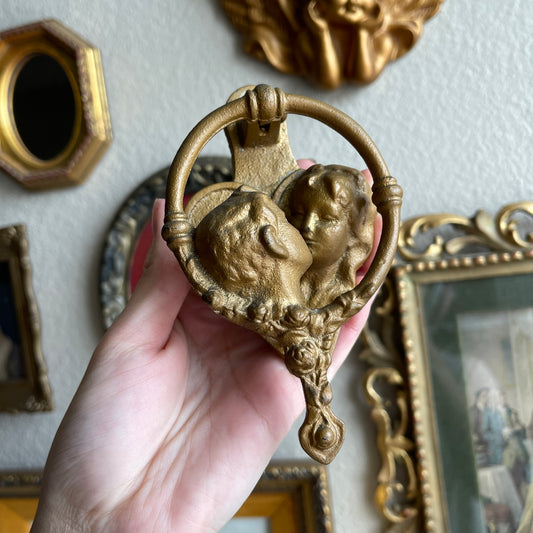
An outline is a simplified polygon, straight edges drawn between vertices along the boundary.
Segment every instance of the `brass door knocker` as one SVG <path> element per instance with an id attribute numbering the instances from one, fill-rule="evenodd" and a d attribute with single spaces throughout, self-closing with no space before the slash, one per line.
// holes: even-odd
<path id="1" fill-rule="evenodd" d="M 265 85 L 246 87 L 235 92 L 227 103 L 204 118 L 189 134 L 178 151 L 169 172 L 167 188 L 165 225 L 162 233 L 193 287 L 214 310 L 234 322 L 259 333 L 283 356 L 288 369 L 301 380 L 306 401 L 306 416 L 299 433 L 301 445 L 311 457 L 327 465 L 335 457 L 344 440 L 344 424 L 330 410 L 332 394 L 327 375 L 340 327 L 364 306 L 383 281 L 392 263 L 398 236 L 402 190 L 390 173 L 377 148 L 363 129 L 349 117 L 333 107 L 310 98 L 288 94 Z M 339 165 L 315 165 L 306 170 L 299 168 L 289 144 L 285 120 L 288 113 L 305 115 L 324 123 L 346 138 L 361 155 L 374 178 L 372 191 L 361 172 Z M 224 128 L 228 138 L 234 165 L 234 181 L 208 186 L 193 196 L 184 209 L 183 200 L 187 178 L 201 150 L 210 139 Z M 371 251 L 376 211 L 383 217 L 383 229 L 375 258 L 363 279 L 356 286 L 355 273 Z"/>

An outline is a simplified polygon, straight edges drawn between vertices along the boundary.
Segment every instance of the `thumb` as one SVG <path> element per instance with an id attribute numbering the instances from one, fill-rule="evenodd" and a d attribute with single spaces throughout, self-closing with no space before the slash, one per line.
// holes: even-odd
<path id="1" fill-rule="evenodd" d="M 152 243 L 145 262 L 143 273 L 127 305 L 122 313 L 111 327 L 108 333 L 112 335 L 116 334 L 133 345 L 145 344 L 152 341 L 156 349 L 164 345 L 167 341 L 178 313 L 190 289 L 190 286 L 175 257 L 161 236 L 164 216 L 164 200 L 158 199 L 154 204 L 152 219 Z M 150 331 L 150 335 L 146 335 L 146 331 Z"/>

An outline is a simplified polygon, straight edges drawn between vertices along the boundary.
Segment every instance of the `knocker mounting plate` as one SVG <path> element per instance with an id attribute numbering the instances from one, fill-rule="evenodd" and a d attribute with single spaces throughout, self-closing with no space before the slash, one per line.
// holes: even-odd
<path id="1" fill-rule="evenodd" d="M 260 334 L 283 356 L 288 370 L 301 380 L 306 401 L 306 416 L 299 433 L 301 445 L 312 458 L 326 464 L 335 457 L 344 440 L 344 425 L 331 411 L 332 392 L 327 375 L 340 327 L 363 307 L 381 284 L 391 266 L 398 236 L 402 190 L 389 172 L 377 148 L 363 129 L 347 115 L 328 105 L 306 97 L 291 95 L 264 85 L 237 90 L 225 104 L 200 121 L 180 147 L 169 171 L 163 236 L 176 256 L 193 287 L 214 310 L 234 322 Z M 340 165 L 315 165 L 305 170 L 299 168 L 290 148 L 285 120 L 289 113 L 309 116 L 329 126 L 348 140 L 364 159 L 374 179 L 372 189 L 360 171 Z M 210 138 L 224 128 L 228 138 L 234 165 L 234 180 L 209 186 L 197 193 L 184 208 L 183 199 L 187 178 L 201 150 Z M 365 277 L 356 286 L 356 272 L 370 254 L 374 238 L 374 223 L 377 212 L 383 218 L 383 229 L 375 257 Z"/>

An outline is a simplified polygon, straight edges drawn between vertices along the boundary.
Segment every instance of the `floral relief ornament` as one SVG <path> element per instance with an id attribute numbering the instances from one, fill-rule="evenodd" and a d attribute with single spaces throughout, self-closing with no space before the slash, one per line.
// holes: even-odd
<path id="1" fill-rule="evenodd" d="M 221 0 L 222 7 L 234 26 L 243 34 L 245 51 L 257 59 L 268 62 L 281 72 L 305 76 L 324 88 L 334 89 L 344 82 L 367 84 L 375 80 L 389 62 L 396 60 L 412 48 L 422 33 L 423 23 L 437 13 L 443 0 Z"/>

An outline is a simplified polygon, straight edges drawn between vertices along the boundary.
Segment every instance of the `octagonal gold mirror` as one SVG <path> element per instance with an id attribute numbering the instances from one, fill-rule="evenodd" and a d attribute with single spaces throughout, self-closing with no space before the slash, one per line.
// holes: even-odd
<path id="1" fill-rule="evenodd" d="M 29 190 L 58 187 L 82 182 L 103 154 L 112 139 L 111 127 L 100 55 L 99 50 L 56 20 L 47 20 L 0 32 L 0 168 Z"/>

